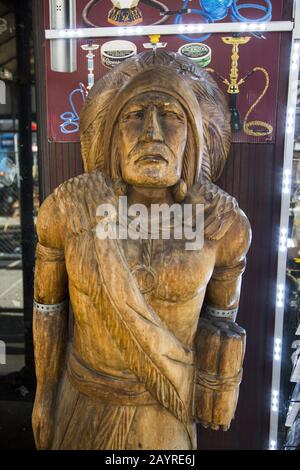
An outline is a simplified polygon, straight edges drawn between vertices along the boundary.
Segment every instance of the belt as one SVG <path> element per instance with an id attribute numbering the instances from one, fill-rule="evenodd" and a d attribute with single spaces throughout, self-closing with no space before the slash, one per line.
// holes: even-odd
<path id="1" fill-rule="evenodd" d="M 157 404 L 157 402 L 145 388 L 143 384 L 136 379 L 129 379 L 112 376 L 92 369 L 81 360 L 73 350 L 71 350 L 68 357 L 67 366 L 67 371 L 70 382 L 78 391 L 92 398 L 100 399 L 114 405 L 125 406 L 131 406 Z"/>

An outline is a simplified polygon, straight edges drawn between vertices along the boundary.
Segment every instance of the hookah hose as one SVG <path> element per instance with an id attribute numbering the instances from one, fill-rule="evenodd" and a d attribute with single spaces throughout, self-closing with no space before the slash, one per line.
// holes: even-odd
<path id="1" fill-rule="evenodd" d="M 264 0 L 265 5 L 256 4 L 252 3 L 247 3 L 238 5 L 238 0 L 229 0 L 221 5 L 219 0 L 199 0 L 200 8 L 202 4 L 203 10 L 209 14 L 214 21 L 222 20 L 226 17 L 230 8 L 231 8 L 231 17 L 234 22 L 243 22 L 254 23 L 267 22 L 272 19 L 272 4 L 270 0 Z M 239 11 L 249 9 L 261 11 L 265 14 L 261 18 L 253 19 L 246 18 Z"/>
<path id="2" fill-rule="evenodd" d="M 85 24 L 86 24 L 93 27 L 97 27 L 97 25 L 96 25 L 89 20 L 88 18 L 90 11 L 100 0 L 90 0 L 86 5 L 83 10 L 82 13 L 82 18 Z"/>
<path id="3" fill-rule="evenodd" d="M 101 1 L 102 0 L 90 0 L 86 5 L 83 10 L 82 13 L 82 18 L 85 24 L 86 24 L 92 27 L 98 27 L 98 26 L 89 20 L 88 17 L 91 10 L 95 5 Z M 167 13 L 168 11 L 168 7 L 164 4 L 161 2 L 157 0 L 141 0 L 142 3 L 160 10 L 161 13 Z M 154 23 L 151 25 L 158 25 L 164 23 L 167 19 L 168 18 L 165 14 L 164 16 Z"/>
<path id="4" fill-rule="evenodd" d="M 182 34 L 180 35 L 179 36 L 186 41 L 191 42 L 202 42 L 208 39 L 211 35 L 211 33 L 207 34 L 206 34 L 199 37 L 191 37 L 187 35 Z M 203 17 L 206 23 L 213 22 L 213 19 L 211 15 L 204 10 L 193 9 L 189 9 L 189 13 L 196 14 L 197 14 Z M 181 13 L 176 16 L 175 20 L 175 24 L 182 24 L 182 15 Z M 183 10 L 187 8 L 189 1 L 190 0 L 186 0 L 184 1 Z M 200 4 L 200 0 L 199 0 L 199 4 Z"/>
<path id="5" fill-rule="evenodd" d="M 238 0 L 227 1 L 227 13 L 229 8 L 231 8 L 231 17 L 234 22 L 241 22 L 258 23 L 270 21 L 272 18 L 272 4 L 270 0 L 263 0 L 266 4 L 265 6 L 258 4 L 248 3 L 239 5 L 237 4 Z M 210 0 L 210 3 L 199 0 L 199 5 L 201 9 L 189 9 L 188 12 L 193 14 L 197 14 L 203 17 L 206 23 L 217 21 L 223 19 L 227 16 L 226 11 L 224 11 L 224 6 L 218 5 L 218 1 Z M 239 12 L 244 9 L 252 9 L 264 12 L 264 14 L 261 18 L 255 19 L 248 19 Z M 210 33 L 197 38 L 182 34 L 180 37 L 189 42 L 199 42 L 204 41 L 210 37 Z M 175 19 L 175 24 L 182 24 L 182 15 L 180 12 Z M 183 10 L 188 8 L 189 0 L 184 0 Z"/>
<path id="6" fill-rule="evenodd" d="M 158 25 L 163 23 L 167 20 L 168 16 L 166 16 L 166 13 L 169 11 L 167 6 L 165 5 L 161 2 L 157 0 L 141 0 L 141 3 L 143 3 L 146 5 L 156 8 L 158 8 L 160 11 L 164 16 L 154 23 L 152 24 L 154 25 Z"/>
<path id="7" fill-rule="evenodd" d="M 270 0 L 263 0 L 266 4 L 265 6 L 258 4 L 248 3 L 239 5 L 237 4 L 238 0 L 233 0 L 231 8 L 231 17 L 234 22 L 243 22 L 254 23 L 267 22 L 272 19 L 272 4 Z M 265 13 L 262 17 L 255 19 L 251 19 L 247 18 L 239 12 L 244 9 L 252 9 L 262 11 Z"/>
<path id="8" fill-rule="evenodd" d="M 259 67 L 255 67 L 252 72 L 260 72 L 264 74 L 266 80 L 264 89 L 261 94 L 250 107 L 245 116 L 244 120 L 243 129 L 244 133 L 250 136 L 266 136 L 272 134 L 273 130 L 273 126 L 272 125 L 260 120 L 248 121 L 250 115 L 258 104 L 262 99 L 265 95 L 269 87 L 270 82 L 269 75 L 266 69 Z M 259 127 L 266 130 L 256 131 L 254 130 L 253 127 Z"/>
<path id="9" fill-rule="evenodd" d="M 79 94 L 84 102 L 87 94 L 87 91 L 83 83 L 79 82 L 79 88 L 74 89 L 69 95 L 69 101 L 72 111 L 68 111 L 61 114 L 60 117 L 64 123 L 60 124 L 60 128 L 61 132 L 65 134 L 69 134 L 74 133 L 79 131 L 79 116 L 75 107 L 73 99 L 74 95 Z"/>

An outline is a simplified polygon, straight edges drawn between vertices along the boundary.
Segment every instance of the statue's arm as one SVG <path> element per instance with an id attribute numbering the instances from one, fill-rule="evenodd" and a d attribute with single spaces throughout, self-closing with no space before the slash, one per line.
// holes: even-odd
<path id="1" fill-rule="evenodd" d="M 56 205 L 54 196 L 50 195 L 45 201 L 40 208 L 37 221 L 38 242 L 36 254 L 34 293 L 33 331 L 34 339 L 34 349 L 37 385 L 32 421 L 37 448 L 50 448 L 53 431 L 53 423 L 56 395 L 59 381 L 63 367 L 67 340 L 67 276 L 64 257 L 61 216 Z"/>
<path id="2" fill-rule="evenodd" d="M 242 375 L 242 367 L 245 349 L 245 331 L 235 323 L 240 294 L 242 272 L 245 268 L 245 257 L 249 247 L 251 238 L 251 229 L 247 218 L 240 210 L 232 225 L 226 234 L 219 242 L 214 272 L 208 286 L 199 324 L 196 340 L 196 374 L 195 397 L 195 417 L 205 426 L 216 430 L 220 429 L 227 430 L 234 416 L 238 398 L 239 386 Z"/>
<path id="3" fill-rule="evenodd" d="M 220 240 L 217 252 L 215 267 L 210 281 L 207 287 L 204 310 L 208 312 L 211 307 L 211 314 L 220 312 L 220 318 L 222 318 L 222 311 L 224 311 L 224 317 L 229 319 L 235 321 L 240 296 L 241 282 L 246 263 L 246 257 L 251 241 L 251 230 L 249 222 L 247 218 L 240 209 L 233 223 L 224 237 Z"/>

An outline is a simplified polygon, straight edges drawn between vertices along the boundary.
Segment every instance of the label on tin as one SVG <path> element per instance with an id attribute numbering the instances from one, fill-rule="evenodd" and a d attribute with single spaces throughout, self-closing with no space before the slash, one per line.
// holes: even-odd
<path id="1" fill-rule="evenodd" d="M 206 57 L 207 55 L 211 55 L 211 50 L 207 45 L 200 43 L 190 43 L 192 44 L 187 44 L 183 46 L 179 49 L 179 52 L 183 55 L 192 59 L 202 59 Z"/>
<path id="2" fill-rule="evenodd" d="M 190 59 L 195 62 L 198 66 L 202 67 L 206 67 L 211 61 L 211 48 L 205 44 L 201 43 L 189 43 L 191 44 L 186 44 L 180 47 L 179 51 L 178 52 L 182 55 Z"/>
<path id="3" fill-rule="evenodd" d="M 137 52 L 137 48 L 135 44 L 129 41 L 121 40 L 116 40 L 112 41 L 109 41 L 103 44 L 101 48 L 101 59 L 104 66 L 111 68 L 119 64 L 124 60 L 128 58 L 133 57 Z"/>

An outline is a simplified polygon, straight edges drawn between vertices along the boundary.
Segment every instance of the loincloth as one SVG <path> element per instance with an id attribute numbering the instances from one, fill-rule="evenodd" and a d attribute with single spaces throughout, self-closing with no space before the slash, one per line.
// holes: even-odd
<path id="1" fill-rule="evenodd" d="M 126 379 L 101 373 L 90 368 L 71 350 L 68 355 L 67 362 L 67 369 L 62 380 L 58 398 L 53 445 L 50 447 L 54 450 L 97 450 L 154 449 L 191 449 L 190 439 L 183 425 L 163 407 L 156 400 L 145 388 L 143 384 L 133 377 Z M 159 434 L 160 439 L 156 440 Z"/>

